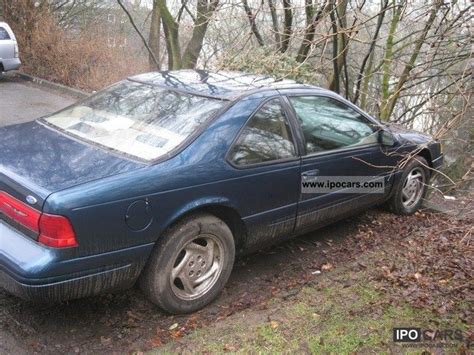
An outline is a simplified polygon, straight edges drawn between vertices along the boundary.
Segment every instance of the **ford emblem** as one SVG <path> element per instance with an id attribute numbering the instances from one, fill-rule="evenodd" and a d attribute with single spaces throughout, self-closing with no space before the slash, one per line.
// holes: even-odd
<path id="1" fill-rule="evenodd" d="M 30 204 L 33 205 L 37 203 L 37 199 L 33 196 L 29 195 L 26 197 L 26 201 Z"/>

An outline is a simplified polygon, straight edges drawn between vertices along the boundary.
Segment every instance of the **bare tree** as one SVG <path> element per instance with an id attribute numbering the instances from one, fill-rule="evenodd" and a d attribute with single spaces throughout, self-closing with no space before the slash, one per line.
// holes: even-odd
<path id="1" fill-rule="evenodd" d="M 156 63 L 153 57 L 157 58 L 159 61 L 160 55 L 160 44 L 161 22 L 161 16 L 160 9 L 157 4 L 157 0 L 153 0 L 153 5 L 151 19 L 149 35 L 148 40 L 148 44 L 151 50 L 152 54 L 149 55 L 149 64 L 151 69 L 155 68 L 159 70 L 161 69 L 161 62 Z"/>
<path id="2" fill-rule="evenodd" d="M 180 24 L 173 16 L 168 8 L 165 0 L 156 0 L 160 13 L 163 26 L 168 54 L 168 66 L 170 69 L 193 68 L 196 66 L 198 58 L 202 48 L 205 35 L 210 21 L 219 3 L 219 0 L 198 0 L 196 7 L 196 14 L 193 18 L 194 24 L 191 38 L 186 46 L 183 54 L 181 55 L 182 50 L 180 42 L 179 31 Z M 186 1 L 184 1 L 182 6 L 183 10 L 187 6 Z"/>

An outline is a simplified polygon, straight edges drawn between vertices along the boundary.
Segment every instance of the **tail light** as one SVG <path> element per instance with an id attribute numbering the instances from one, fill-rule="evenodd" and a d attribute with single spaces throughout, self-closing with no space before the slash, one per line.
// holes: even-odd
<path id="1" fill-rule="evenodd" d="M 40 233 L 38 241 L 43 244 L 51 247 L 58 248 L 73 247 L 78 245 L 74 231 L 70 222 L 66 217 L 58 215 L 53 215 L 42 213 L 39 222 L 39 229 Z"/>
<path id="2" fill-rule="evenodd" d="M 14 48 L 14 58 L 19 58 L 19 48 L 17 43 L 15 43 Z"/>
<path id="3" fill-rule="evenodd" d="M 7 194 L 4 192 L 0 191 L 0 211 L 8 217 L 26 228 L 35 232 L 39 232 L 38 227 L 41 213 L 20 201 Z"/>
<path id="4" fill-rule="evenodd" d="M 30 230 L 39 234 L 38 241 L 47 246 L 55 248 L 59 248 L 74 247 L 78 245 L 73 227 L 68 219 L 64 216 L 47 214 L 34 209 L 15 198 L 4 192 L 0 191 L 0 212 L 4 214 L 9 218 Z"/>

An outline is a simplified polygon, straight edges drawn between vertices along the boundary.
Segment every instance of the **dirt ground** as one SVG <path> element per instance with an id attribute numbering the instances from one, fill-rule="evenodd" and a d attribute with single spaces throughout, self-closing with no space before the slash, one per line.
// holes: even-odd
<path id="1" fill-rule="evenodd" d="M 325 259 L 324 264 L 308 263 L 311 274 L 300 272 L 306 283 L 288 290 L 276 291 L 273 297 L 197 330 L 183 337 L 187 325 L 177 324 L 167 331 L 175 340 L 154 349 L 153 353 L 220 353 L 224 352 L 251 353 L 372 354 L 388 353 L 397 354 L 470 354 L 474 348 L 473 316 L 474 286 L 472 275 L 474 259 L 474 249 L 472 245 L 473 219 L 468 216 L 464 207 L 473 203 L 466 196 L 460 199 L 456 216 L 424 210 L 409 217 L 397 216 L 377 210 L 369 211 L 358 219 L 358 229 L 349 236 L 336 240 L 326 238 L 314 240 L 309 235 L 291 244 L 304 249 L 307 241 L 322 243 Z M 393 341 L 393 327 L 419 327 L 424 330 L 422 341 L 413 348 Z M 462 340 L 446 334 L 451 331 L 461 332 Z"/>
<path id="2" fill-rule="evenodd" d="M 195 342 L 193 335 L 210 329 L 209 342 L 218 344 L 218 338 L 212 338 L 212 329 L 239 323 L 232 320 L 270 309 L 284 309 L 301 291 L 319 284 L 319 278 L 329 276 L 317 287 L 329 290 L 336 284 L 344 288 L 364 285 L 367 278 L 377 283 L 376 292 L 382 294 L 385 303 L 404 297 L 409 306 L 433 312 L 433 317 L 454 316 L 456 323 L 472 326 L 472 261 L 474 256 L 472 248 L 472 221 L 427 211 L 408 217 L 395 216 L 380 209 L 374 209 L 318 231 L 237 260 L 231 279 L 218 300 L 201 311 L 187 316 L 172 316 L 165 314 L 145 299 L 138 289 L 50 306 L 27 303 L 0 291 L 0 352 L 5 353 L 112 353 L 129 353 L 161 349 L 171 351 L 179 349 L 190 350 L 185 344 Z M 236 349 L 197 347 L 191 349 L 204 352 Z M 352 269 L 362 271 L 355 277 L 349 277 Z M 328 306 L 332 297 L 324 301 L 324 297 L 316 295 Z M 454 237 L 459 248 L 451 248 Z M 439 264 L 455 258 L 445 267 Z M 279 350 L 270 346 L 259 350 Z M 262 318 L 257 317 L 255 327 Z M 341 300 L 341 294 L 336 299 Z"/>

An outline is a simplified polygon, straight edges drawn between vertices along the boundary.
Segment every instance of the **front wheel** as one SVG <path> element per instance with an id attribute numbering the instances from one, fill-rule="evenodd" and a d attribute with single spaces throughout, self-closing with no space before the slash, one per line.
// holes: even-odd
<path id="1" fill-rule="evenodd" d="M 169 230 L 158 242 L 140 280 L 141 288 L 151 301 L 170 313 L 178 314 L 194 312 L 207 305 L 215 299 L 226 283 L 232 270 L 235 256 L 235 248 L 232 232 L 224 222 L 216 217 L 208 214 L 198 214 L 184 219 Z"/>
<path id="2" fill-rule="evenodd" d="M 391 210 L 396 213 L 402 215 L 408 215 L 412 214 L 418 210 L 426 193 L 430 175 L 427 161 L 422 157 L 416 157 L 407 164 L 400 179 L 396 185 L 392 196 L 388 203 Z"/>

